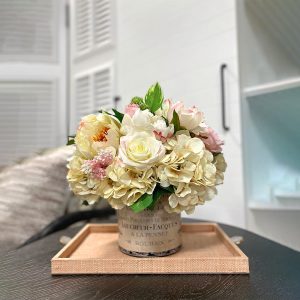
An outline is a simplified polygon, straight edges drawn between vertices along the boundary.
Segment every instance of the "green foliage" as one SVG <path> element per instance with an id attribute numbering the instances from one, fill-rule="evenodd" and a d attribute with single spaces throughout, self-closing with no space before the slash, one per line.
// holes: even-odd
<path id="1" fill-rule="evenodd" d="M 157 83 L 150 87 L 145 97 L 145 103 L 151 112 L 154 113 L 162 106 L 163 98 L 163 94 L 160 85 Z"/>
<path id="2" fill-rule="evenodd" d="M 166 117 L 162 116 L 162 117 L 165 121 L 167 126 L 169 126 L 170 125 L 168 119 Z"/>
<path id="3" fill-rule="evenodd" d="M 154 113 L 160 108 L 161 108 L 163 100 L 163 94 L 160 86 L 157 82 L 156 84 L 152 85 L 147 92 L 144 99 L 140 97 L 136 96 L 132 98 L 131 103 L 133 104 L 137 104 L 141 110 L 149 109 L 152 113 Z"/>
<path id="4" fill-rule="evenodd" d="M 125 114 L 121 113 L 115 109 L 112 109 L 113 113 L 114 111 L 114 116 L 121 122 L 122 122 L 124 115 Z"/>
<path id="5" fill-rule="evenodd" d="M 66 144 L 67 145 L 71 145 L 75 144 L 75 136 L 68 136 L 68 140 Z"/>
<path id="6" fill-rule="evenodd" d="M 153 199 L 152 195 L 147 194 L 143 194 L 135 203 L 130 206 L 132 210 L 136 213 L 140 212 L 149 207 L 153 201 Z"/>
<path id="7" fill-rule="evenodd" d="M 171 124 L 175 125 L 174 126 L 174 131 L 176 132 L 182 129 L 180 125 L 180 122 L 179 117 L 176 111 L 174 109 L 173 113 L 173 117 L 171 121 Z"/>
<path id="8" fill-rule="evenodd" d="M 131 101 L 132 104 L 136 104 L 139 105 L 144 102 L 143 98 L 139 97 L 135 96 L 137 97 L 133 97 Z"/>
<path id="9" fill-rule="evenodd" d="M 166 193 L 171 193 L 169 194 L 174 193 L 174 186 L 170 185 L 171 186 L 165 187 L 160 186 L 160 188 L 164 190 Z"/>
<path id="10" fill-rule="evenodd" d="M 133 211 L 137 213 L 141 212 L 145 209 L 149 209 L 153 210 L 156 204 L 160 198 L 164 195 L 169 195 L 174 192 L 174 188 L 172 186 L 166 187 L 161 187 L 160 185 L 156 185 L 152 195 L 146 194 L 142 195 L 134 204 L 130 206 Z"/>
<path id="11" fill-rule="evenodd" d="M 159 186 L 157 185 L 153 193 L 153 202 L 149 206 L 148 208 L 152 210 L 154 209 L 156 203 L 157 203 L 161 196 L 162 196 L 167 193 L 166 192 L 166 191 Z"/>

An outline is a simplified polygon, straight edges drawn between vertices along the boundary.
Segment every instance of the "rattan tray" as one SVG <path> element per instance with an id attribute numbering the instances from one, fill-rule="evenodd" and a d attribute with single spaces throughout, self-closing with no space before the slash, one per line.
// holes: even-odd
<path id="1" fill-rule="evenodd" d="M 249 273 L 248 257 L 235 245 L 218 225 L 213 223 L 182 224 L 182 248 L 178 253 L 165 257 L 140 258 L 128 256 L 120 252 L 118 248 L 118 228 L 116 224 L 91 224 L 87 225 L 60 251 L 51 259 L 51 266 L 52 274 L 58 275 L 67 274 L 201 274 L 218 273 L 222 274 L 235 273 Z"/>

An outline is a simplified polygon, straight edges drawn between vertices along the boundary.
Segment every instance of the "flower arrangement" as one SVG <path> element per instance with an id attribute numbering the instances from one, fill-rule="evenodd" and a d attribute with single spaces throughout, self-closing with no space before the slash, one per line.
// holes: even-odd
<path id="1" fill-rule="evenodd" d="M 113 109 L 112 113 L 101 111 L 97 115 L 93 114 L 83 117 L 80 123 L 75 136 L 70 138 L 68 144 L 75 144 L 76 149 L 68 165 L 69 170 L 67 177 L 71 188 L 75 194 L 87 204 L 91 204 L 102 198 L 106 199 L 114 209 L 120 209 L 128 205 L 134 212 L 140 212 L 147 208 L 152 209 L 161 196 L 166 195 L 163 205 L 166 211 L 179 213 L 183 211 L 189 214 L 193 212 L 196 205 L 203 204 L 217 193 L 216 186 L 223 182 L 226 165 L 222 152 L 222 142 L 215 131 L 206 125 L 203 113 L 195 107 L 186 108 L 182 102 L 173 103 L 170 99 L 164 99 L 160 85 L 156 83 L 148 91 L 144 98 L 134 97 L 126 107 L 124 114 Z"/>

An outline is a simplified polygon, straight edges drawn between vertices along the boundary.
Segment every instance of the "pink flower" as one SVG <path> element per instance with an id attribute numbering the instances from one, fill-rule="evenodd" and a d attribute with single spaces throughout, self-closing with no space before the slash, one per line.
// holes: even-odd
<path id="1" fill-rule="evenodd" d="M 154 128 L 153 132 L 155 135 L 156 139 L 157 139 L 164 143 L 170 138 L 173 136 L 174 132 L 174 125 L 172 124 L 171 123 L 168 127 L 166 124 L 165 120 L 161 118 L 162 119 L 157 119 L 153 124 L 153 128 Z"/>
<path id="2" fill-rule="evenodd" d="M 125 113 L 129 115 L 131 117 L 133 117 L 134 113 L 138 110 L 136 109 L 139 109 L 139 106 L 136 104 L 135 104 L 131 103 L 133 104 L 128 104 L 125 108 Z"/>
<path id="3" fill-rule="evenodd" d="M 200 130 L 201 124 L 202 124 L 204 120 L 204 116 L 202 112 L 198 110 L 195 106 L 188 108 L 187 109 L 181 101 L 174 104 L 173 104 L 171 100 L 167 99 L 165 101 L 164 99 L 163 109 L 167 118 L 170 123 L 172 121 L 174 109 L 176 111 L 179 117 L 180 123 L 180 125 L 186 129 L 195 133 L 196 135 Z"/>
<path id="4" fill-rule="evenodd" d="M 100 163 L 96 162 L 96 163 L 91 164 L 91 174 L 92 178 L 100 180 L 102 180 L 104 179 L 106 175 L 106 171 L 105 168 L 102 167 Z"/>
<path id="5" fill-rule="evenodd" d="M 205 130 L 205 132 L 200 134 L 199 137 L 204 143 L 207 149 L 208 150 L 215 153 L 219 153 L 222 152 L 222 145 L 224 145 L 224 141 L 222 141 L 218 135 L 212 128 L 208 127 Z"/>
<path id="6" fill-rule="evenodd" d="M 82 168 L 85 173 L 90 175 L 91 177 L 95 179 L 102 180 L 106 177 L 106 168 L 112 163 L 113 159 L 113 154 L 109 151 L 102 150 L 99 154 L 99 155 L 95 156 L 92 160 L 88 160 L 83 164 Z"/>

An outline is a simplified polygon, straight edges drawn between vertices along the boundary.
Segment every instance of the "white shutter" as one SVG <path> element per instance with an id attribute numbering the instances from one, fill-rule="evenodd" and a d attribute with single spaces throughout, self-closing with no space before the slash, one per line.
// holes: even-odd
<path id="1" fill-rule="evenodd" d="M 56 34 L 57 23 L 55 22 L 55 18 L 57 7 L 56 3 L 52 1 L 38 0 L 1 0 L 0 19 L 0 61 L 14 61 L 55 62 L 57 59 L 57 51 Z"/>
<path id="2" fill-rule="evenodd" d="M 77 78 L 76 77 L 75 87 L 76 109 L 76 123 L 78 123 L 80 119 L 84 116 L 93 112 L 93 101 L 92 97 L 91 76 L 89 75 L 85 75 Z"/>
<path id="3" fill-rule="evenodd" d="M 112 71 L 112 67 L 107 67 L 103 69 L 95 72 L 94 75 L 94 107 L 97 111 L 101 109 L 108 110 L 112 108 L 113 106 L 113 92 Z"/>
<path id="4" fill-rule="evenodd" d="M 61 0 L 2 0 L 0 8 L 0 130 L 0 166 L 11 163 L 20 157 L 25 157 L 44 148 L 59 146 L 66 143 L 66 97 L 65 93 L 66 85 L 66 68 L 65 63 L 66 47 L 65 40 L 66 36 L 65 7 L 66 2 Z"/>
<path id="5" fill-rule="evenodd" d="M 113 65 L 109 64 L 98 68 L 88 70 L 82 74 L 79 74 L 75 79 L 75 84 L 76 114 L 76 125 L 83 116 L 93 113 L 95 113 L 101 109 L 110 110 L 113 106 Z"/>
<path id="6" fill-rule="evenodd" d="M 113 106 L 113 99 L 115 95 L 115 90 L 116 84 L 113 69 L 114 69 L 116 53 L 114 39 L 115 0 L 70 0 L 71 24 L 71 93 L 71 133 L 75 132 L 81 117 L 88 114 L 95 113 L 101 109 L 110 110 Z"/>
<path id="7" fill-rule="evenodd" d="M 78 56 L 91 50 L 92 44 L 93 43 L 92 38 L 92 5 L 91 0 L 77 0 L 75 9 L 76 9 L 75 13 L 76 23 L 75 22 L 76 30 L 76 50 L 77 56 Z"/>
<path id="8" fill-rule="evenodd" d="M 112 44 L 113 40 L 113 21 L 112 23 L 113 15 L 112 4 L 113 0 L 74 0 L 74 4 L 75 8 L 75 46 L 76 50 L 75 52 L 77 57 L 97 51 L 103 47 L 107 45 Z"/>
<path id="9" fill-rule="evenodd" d="M 33 82 L 0 82 L 0 118 L 1 122 L 0 131 L 1 142 L 0 153 L 1 160 L 0 165 L 4 165 L 9 161 L 13 161 L 20 157 L 25 157 L 35 151 L 41 149 L 56 146 L 56 124 L 58 123 L 56 111 L 57 107 L 56 96 L 56 86 L 54 82 Z"/>
<path id="10" fill-rule="evenodd" d="M 111 1 L 109 0 L 94 0 L 94 26 L 93 30 L 94 34 L 94 46 L 96 47 L 100 47 L 106 44 L 108 44 L 112 42 L 112 20 Z"/>

